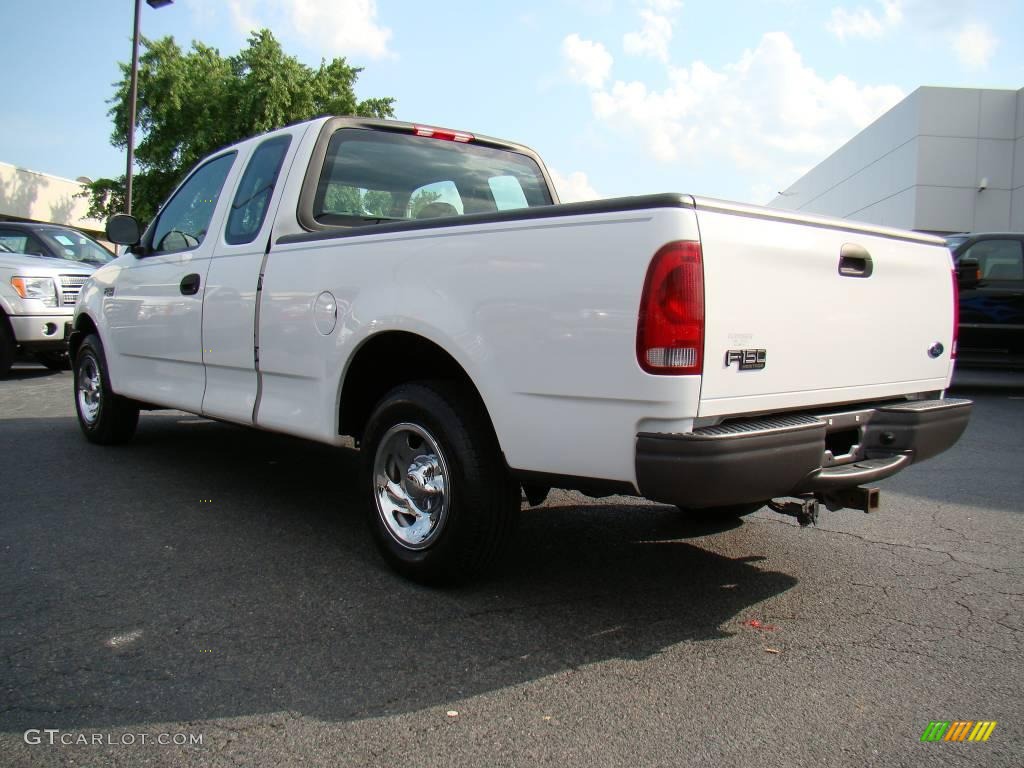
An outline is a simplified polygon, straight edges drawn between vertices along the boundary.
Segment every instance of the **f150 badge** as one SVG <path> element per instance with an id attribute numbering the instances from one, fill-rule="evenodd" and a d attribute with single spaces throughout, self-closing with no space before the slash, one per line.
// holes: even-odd
<path id="1" fill-rule="evenodd" d="M 725 359 L 725 363 L 728 368 L 734 363 L 738 363 L 739 370 L 760 370 L 765 368 L 766 364 L 766 349 L 731 349 L 726 352 Z"/>

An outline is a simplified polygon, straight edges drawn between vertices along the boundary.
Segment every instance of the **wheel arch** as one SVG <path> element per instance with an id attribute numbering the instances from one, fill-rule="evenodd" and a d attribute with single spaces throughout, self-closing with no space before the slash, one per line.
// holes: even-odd
<path id="1" fill-rule="evenodd" d="M 79 347 L 86 336 L 90 334 L 99 334 L 97 325 L 87 313 L 82 312 L 75 318 L 73 327 L 68 340 L 70 359 L 74 361 Z"/>
<path id="2" fill-rule="evenodd" d="M 356 348 L 344 373 L 339 392 L 337 428 L 338 434 L 347 435 L 360 439 L 373 408 L 388 391 L 404 383 L 426 380 L 445 380 L 459 382 L 471 393 L 496 436 L 493 420 L 481 392 L 465 368 L 447 350 L 424 336 L 409 331 L 389 330 L 371 335 Z M 395 359 L 402 360 L 402 365 L 394 365 Z"/>
<path id="3" fill-rule="evenodd" d="M 14 338 L 13 329 L 8 318 L 8 314 L 5 310 L 3 306 L 0 306 L 0 325 L 6 328 L 10 335 L 13 340 Z"/>

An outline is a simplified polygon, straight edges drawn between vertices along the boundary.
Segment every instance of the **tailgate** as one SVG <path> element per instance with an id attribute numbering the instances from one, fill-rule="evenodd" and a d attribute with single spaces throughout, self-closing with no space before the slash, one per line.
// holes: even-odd
<path id="1" fill-rule="evenodd" d="M 903 231 L 697 199 L 697 213 L 703 253 L 705 290 L 705 345 L 699 416 L 743 414 L 885 398 L 946 388 L 951 377 L 954 306 L 951 256 L 938 239 Z"/>

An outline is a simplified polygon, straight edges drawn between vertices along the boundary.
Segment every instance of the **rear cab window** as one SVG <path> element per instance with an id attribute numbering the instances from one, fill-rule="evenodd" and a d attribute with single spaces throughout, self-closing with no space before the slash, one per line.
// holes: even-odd
<path id="1" fill-rule="evenodd" d="M 552 200 L 539 165 L 529 156 L 510 150 L 402 133 L 342 127 L 336 130 L 330 139 L 312 203 L 312 218 L 319 226 L 358 226 L 390 221 L 418 220 L 550 205 Z"/>
<path id="2" fill-rule="evenodd" d="M 457 187 L 453 181 L 446 180 L 425 185 L 414 191 L 410 197 L 406 217 L 411 219 L 426 218 L 435 218 L 442 215 L 464 215 L 465 207 Z"/>
<path id="3" fill-rule="evenodd" d="M 495 203 L 498 210 L 513 210 L 530 206 L 517 177 L 510 176 L 497 176 L 488 180 Z"/>

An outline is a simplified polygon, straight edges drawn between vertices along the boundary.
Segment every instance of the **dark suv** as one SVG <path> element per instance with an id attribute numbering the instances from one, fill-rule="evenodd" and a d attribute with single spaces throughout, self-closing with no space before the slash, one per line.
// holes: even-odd
<path id="1" fill-rule="evenodd" d="M 1024 233 L 973 233 L 949 236 L 946 241 L 957 266 L 959 287 L 959 322 L 958 365 L 963 366 L 1024 368 Z"/>
<path id="2" fill-rule="evenodd" d="M 89 236 L 73 228 L 65 226 L 32 222 L 0 221 L 0 243 L 17 253 L 64 259 L 96 267 L 113 260 L 117 256 Z"/>

